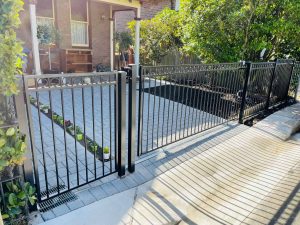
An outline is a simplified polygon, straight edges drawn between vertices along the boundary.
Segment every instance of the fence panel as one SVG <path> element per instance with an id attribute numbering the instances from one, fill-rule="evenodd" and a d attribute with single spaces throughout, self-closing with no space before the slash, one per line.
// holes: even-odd
<path id="1" fill-rule="evenodd" d="M 268 99 L 270 86 L 275 67 L 275 63 L 273 62 L 267 62 L 265 63 L 251 63 L 251 65 L 249 77 L 245 102 L 244 118 L 251 116 L 265 110 Z"/>
<path id="2" fill-rule="evenodd" d="M 116 73 L 94 73 L 92 74 L 63 74 L 57 75 L 23 76 L 24 82 L 25 96 L 27 100 L 28 121 L 30 129 L 30 137 L 33 148 L 33 153 L 37 162 L 34 169 L 35 175 L 39 177 L 39 200 L 42 201 L 56 196 L 111 174 L 117 172 L 116 123 Z"/>
<path id="3" fill-rule="evenodd" d="M 294 65 L 294 61 L 292 60 L 277 60 L 276 65 L 275 73 L 274 75 L 274 79 L 272 83 L 272 86 L 270 98 L 270 102 L 269 107 L 272 107 L 279 104 L 284 103 L 287 99 L 290 82 L 293 70 Z"/>
<path id="4" fill-rule="evenodd" d="M 243 82 L 245 71 L 245 66 L 240 63 L 233 63 L 231 64 L 210 64 L 170 66 L 142 67 L 139 84 L 138 134 L 138 154 L 140 155 L 203 131 L 237 118 L 240 102 L 236 93 L 243 89 Z"/>
<path id="5" fill-rule="evenodd" d="M 298 95 L 300 94 L 299 90 L 300 86 L 299 87 L 300 79 L 300 62 L 295 62 L 291 79 L 288 94 L 291 99 L 296 100 Z"/>

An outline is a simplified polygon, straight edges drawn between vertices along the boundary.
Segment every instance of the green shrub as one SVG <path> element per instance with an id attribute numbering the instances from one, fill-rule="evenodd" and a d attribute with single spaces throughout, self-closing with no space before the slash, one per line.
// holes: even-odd
<path id="1" fill-rule="evenodd" d="M 0 56 L 0 93 L 4 94 L 8 96 L 14 94 L 18 93 L 15 74 L 22 74 L 22 66 L 23 62 L 21 57 L 23 56 L 21 42 L 17 39 L 15 29 L 17 29 L 20 24 L 19 13 L 22 9 L 23 5 L 23 0 L 0 0 Z"/>

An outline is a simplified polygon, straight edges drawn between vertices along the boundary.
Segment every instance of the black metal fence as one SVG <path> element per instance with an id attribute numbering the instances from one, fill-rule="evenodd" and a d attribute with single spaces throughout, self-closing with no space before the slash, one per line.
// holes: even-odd
<path id="1" fill-rule="evenodd" d="M 238 120 L 242 123 L 245 119 L 278 105 L 294 101 L 299 80 L 300 68 L 299 63 L 292 61 L 282 60 L 277 62 L 256 63 L 199 64 L 195 65 L 161 66 L 145 66 L 133 71 L 128 69 L 127 77 L 125 72 L 118 72 L 79 74 L 60 74 L 22 77 L 22 92 L 16 98 L 16 102 L 21 132 L 27 133 L 30 148 L 25 165 L 26 178 L 36 185 L 39 202 L 55 197 L 86 184 L 116 172 L 122 177 L 125 173 L 126 163 L 130 172 L 134 172 L 135 157 L 190 136 L 234 120 Z"/>
<path id="2" fill-rule="evenodd" d="M 290 84 L 292 79 L 294 87 L 297 84 L 295 72 L 299 70 L 299 64 L 291 60 L 277 60 L 276 62 L 248 63 L 205 64 L 191 65 L 167 66 L 146 66 L 141 68 L 140 73 L 139 87 L 138 134 L 138 155 L 152 151 L 158 148 L 214 127 L 232 120 L 238 119 L 241 123 L 246 119 L 275 106 L 286 103 L 290 98 Z"/>

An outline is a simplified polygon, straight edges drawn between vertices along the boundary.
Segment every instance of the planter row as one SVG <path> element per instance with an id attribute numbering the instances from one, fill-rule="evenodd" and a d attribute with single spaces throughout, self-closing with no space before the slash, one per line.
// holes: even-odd
<path id="1" fill-rule="evenodd" d="M 90 152 L 95 155 L 95 156 L 98 160 L 103 161 L 103 157 L 104 157 L 104 161 L 108 161 L 111 160 L 110 153 L 110 149 L 107 147 L 102 148 L 99 144 L 94 141 L 86 135 L 84 133 L 79 126 L 75 126 L 70 120 L 64 120 L 63 116 L 62 116 L 55 112 L 51 110 L 50 106 L 49 106 L 37 101 L 37 99 L 31 96 L 30 97 L 30 103 L 33 105 L 37 108 L 39 107 L 41 112 L 63 129 L 66 129 L 66 132 L 74 138 L 84 147 Z"/>

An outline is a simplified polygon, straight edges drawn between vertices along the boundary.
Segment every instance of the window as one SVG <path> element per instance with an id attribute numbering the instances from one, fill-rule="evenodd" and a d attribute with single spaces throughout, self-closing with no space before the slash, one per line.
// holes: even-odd
<path id="1" fill-rule="evenodd" d="M 75 46 L 89 46 L 88 27 L 88 5 L 87 1 L 77 0 L 70 0 L 71 6 L 71 25 L 72 41 L 72 45 Z"/>
<path id="2" fill-rule="evenodd" d="M 41 0 L 37 1 L 36 9 L 37 19 L 37 24 L 40 25 L 52 27 L 54 26 L 54 11 L 53 0 Z"/>

